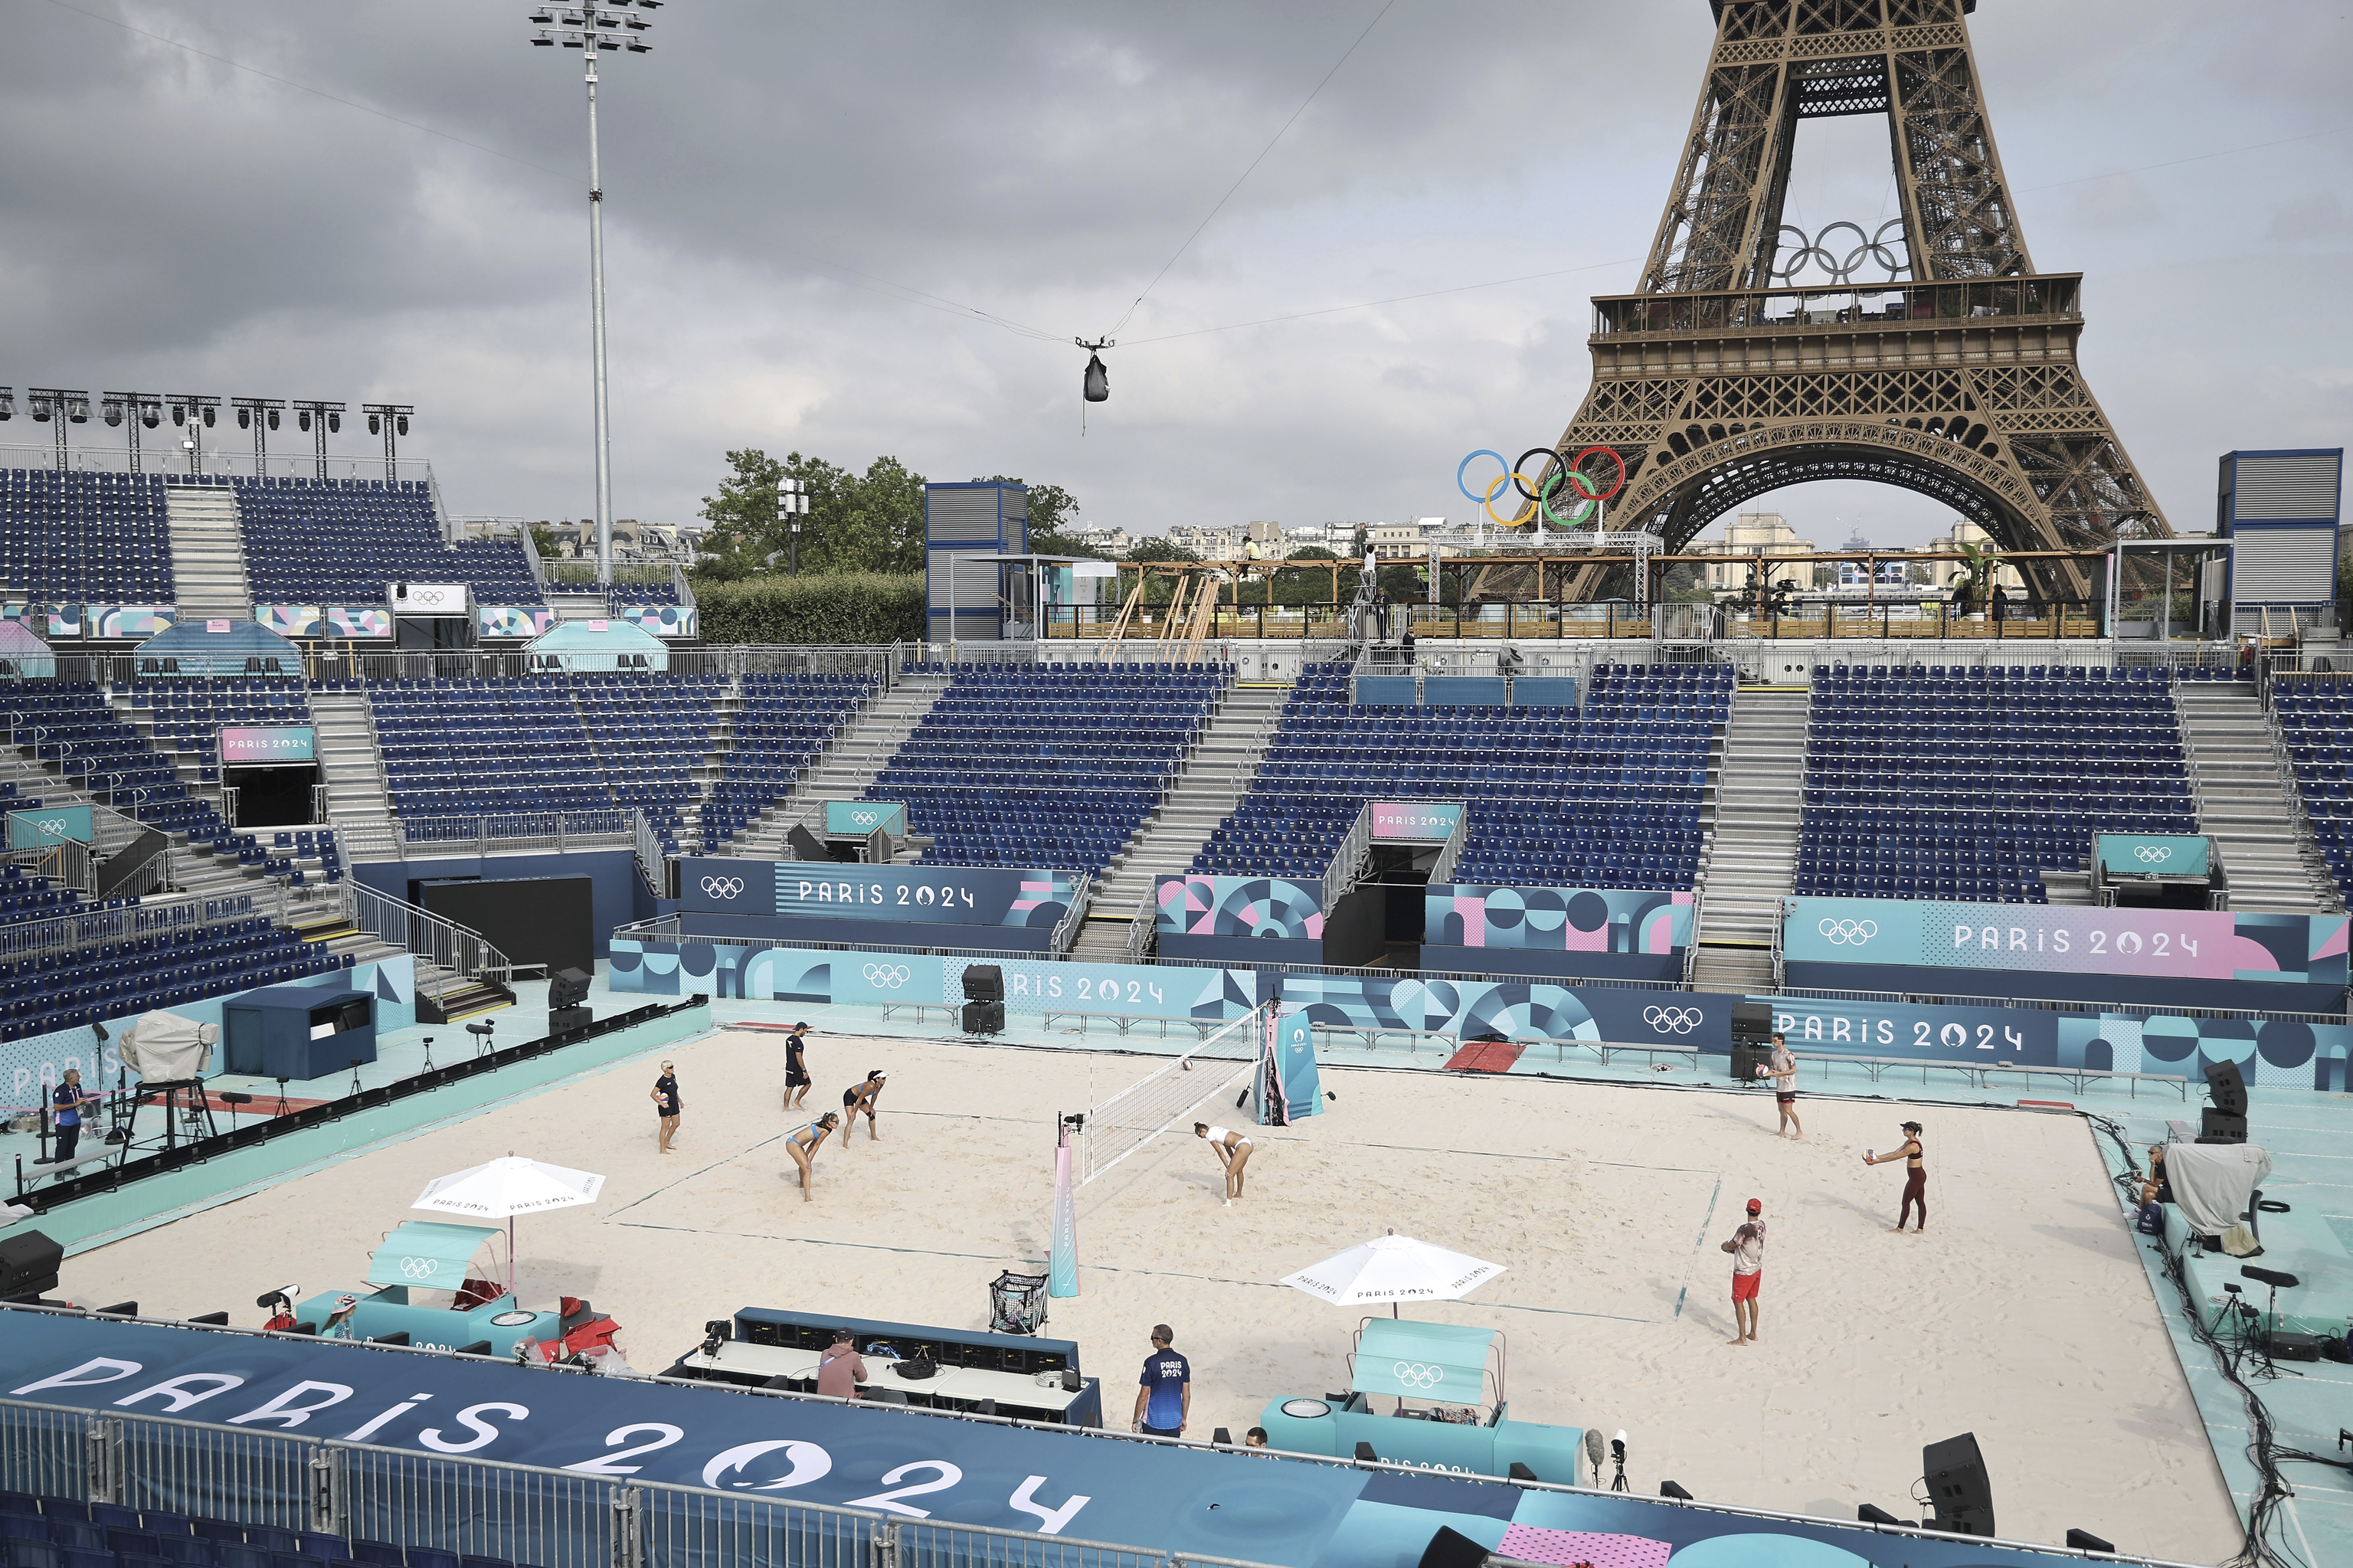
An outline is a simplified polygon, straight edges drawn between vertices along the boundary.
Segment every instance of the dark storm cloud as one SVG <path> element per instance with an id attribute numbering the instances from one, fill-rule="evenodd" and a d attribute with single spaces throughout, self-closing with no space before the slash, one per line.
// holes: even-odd
<path id="1" fill-rule="evenodd" d="M 1631 289 L 1685 130 L 1710 29 L 1704 3 L 1464 5 L 1399 0 L 1123 330 L 1112 400 L 1079 436 L 1078 353 L 913 302 L 878 279 L 990 310 L 1059 336 L 1107 329 L 1380 8 L 1378 5 L 814 5 L 679 0 L 655 13 L 655 53 L 610 62 L 604 96 L 617 509 L 656 520 L 690 516 L 730 446 L 796 447 L 855 465 L 889 451 L 937 478 L 1006 471 L 1067 484 L 1094 520 L 1154 530 L 1179 521 L 1460 514 L 1453 466 L 1471 447 L 1524 448 L 1556 437 L 1585 389 L 1588 294 Z M 424 0 L 398 8 L 273 0 L 74 0 L 75 5 L 448 133 L 438 137 L 163 44 L 47 0 L 15 0 L 0 62 L 0 381 L 408 400 L 451 503 L 463 512 L 579 515 L 588 509 L 584 132 L 577 54 L 528 48 L 527 5 Z M 2062 8 L 1995 0 L 1971 22 L 2004 154 L 2038 266 L 2090 275 L 2085 359 L 2095 387 L 2179 526 L 2204 527 L 2214 454 L 2232 446 L 2339 443 L 2352 393 L 2348 305 L 2299 281 L 2343 268 L 2348 136 L 2094 181 L 2080 178 L 2330 127 L 2346 119 L 2332 77 L 2348 52 L 2345 23 L 2316 4 L 2267 5 L 2261 33 L 2192 0 L 2089 0 Z M 1825 133 L 1822 168 L 1801 168 L 1792 199 L 1811 224 L 1875 211 L 1885 197 L 1885 142 Z M 1865 490 L 1797 497 L 1890 542 L 1937 521 L 1918 499 Z M 1173 335 L 1337 304 L 1603 262 L 1570 275 L 1233 332 Z"/>

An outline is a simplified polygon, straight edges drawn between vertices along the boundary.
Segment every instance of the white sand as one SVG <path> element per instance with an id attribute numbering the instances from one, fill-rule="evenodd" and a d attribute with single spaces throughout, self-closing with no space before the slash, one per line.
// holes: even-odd
<path id="1" fill-rule="evenodd" d="M 2153 1554 L 2215 1562 L 2240 1539 L 2224 1487 L 2086 1128 L 2072 1117 L 1805 1099 L 1806 1141 L 1776 1140 L 1770 1097 L 1327 1068 L 1328 1114 L 1288 1130 L 1259 1130 L 1249 1195 L 1229 1209 L 1213 1156 L 1190 1136 L 1154 1144 L 1081 1194 L 1082 1298 L 1054 1303 L 1048 1334 L 1077 1340 L 1113 1422 L 1124 1421 L 1151 1324 L 1169 1321 L 1197 1372 L 1192 1436 L 1251 1425 L 1270 1397 L 1342 1388 L 1355 1318 L 1270 1282 L 1390 1227 L 1511 1266 L 1472 1298 L 1415 1314 L 1505 1330 L 1515 1418 L 1629 1430 L 1633 1489 L 1675 1478 L 1701 1499 L 1850 1519 L 1865 1500 L 1908 1518 L 1922 1443 L 1974 1430 L 1988 1458 L 2002 1535 L 2056 1543 L 2074 1525 Z M 293 1279 L 310 1292 L 360 1281 L 368 1253 L 428 1179 L 512 1150 L 607 1174 L 599 1204 L 518 1222 L 525 1302 L 584 1294 L 616 1318 L 639 1370 L 658 1371 L 698 1341 L 703 1319 L 764 1305 L 977 1329 L 999 1268 L 1042 1267 L 1054 1113 L 1084 1108 L 1091 1061 L 1097 1097 L 1155 1069 L 1154 1059 L 894 1040 L 818 1040 L 812 1114 L 876 1064 L 892 1069 L 880 1142 L 827 1143 L 812 1204 L 788 1183 L 780 1036 L 735 1033 L 677 1046 L 69 1261 L 64 1284 L 79 1300 L 136 1298 L 150 1315 L 183 1316 L 225 1307 L 248 1324 L 258 1291 Z M 1748 1196 L 1762 1197 L 1769 1227 L 1759 1346 L 1732 1347 L 1725 1239 Z M 1933 1224 L 1926 1237 L 1890 1234 L 1902 1167 L 1861 1165 L 1911 1115 L 1928 1126 Z M 658 1156 L 649 1086 L 662 1055 L 677 1061 L 687 1113 L 677 1153 Z"/>

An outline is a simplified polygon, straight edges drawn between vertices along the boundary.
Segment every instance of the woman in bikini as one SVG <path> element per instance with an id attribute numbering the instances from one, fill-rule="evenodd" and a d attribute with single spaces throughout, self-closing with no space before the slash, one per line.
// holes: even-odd
<path id="1" fill-rule="evenodd" d="M 805 1202 L 812 1201 L 813 1162 L 815 1154 L 825 1139 L 837 1127 L 839 1119 L 832 1112 L 828 1114 L 790 1136 L 787 1140 L 787 1149 L 798 1170 L 798 1179 Z"/>
<path id="2" fill-rule="evenodd" d="M 859 1117 L 862 1112 L 868 1120 L 871 1142 L 880 1137 L 876 1129 L 875 1107 L 888 1075 L 883 1069 L 871 1070 L 864 1082 L 845 1090 L 842 1097 L 843 1113 L 842 1135 L 846 1146 Z"/>
<path id="3" fill-rule="evenodd" d="M 1919 1213 L 1918 1232 L 1925 1233 L 1926 1211 L 1925 1162 L 1921 1123 L 1907 1121 L 1902 1124 L 1905 1142 L 1883 1157 L 1867 1152 L 1864 1161 L 1869 1166 L 1902 1159 L 1907 1161 L 1907 1177 L 1895 1232 L 1902 1233 L 1915 1203 Z"/>
<path id="4" fill-rule="evenodd" d="M 1198 1122 L 1193 1127 L 1197 1136 L 1207 1139 L 1226 1168 L 1226 1202 L 1228 1205 L 1243 1192 L 1245 1169 L 1251 1151 L 1251 1140 L 1243 1134 Z"/>

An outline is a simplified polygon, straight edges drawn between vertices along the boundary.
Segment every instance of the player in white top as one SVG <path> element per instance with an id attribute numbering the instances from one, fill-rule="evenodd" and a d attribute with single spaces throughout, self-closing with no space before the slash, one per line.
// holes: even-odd
<path id="1" fill-rule="evenodd" d="M 1197 1121 L 1194 1127 L 1196 1135 L 1208 1140 L 1225 1167 L 1226 1191 L 1225 1202 L 1229 1204 L 1242 1193 L 1244 1186 L 1244 1171 L 1251 1152 L 1251 1141 L 1247 1136 Z"/>
<path id="2" fill-rule="evenodd" d="M 1788 1047 L 1784 1034 L 1777 1030 L 1772 1036 L 1772 1051 L 1768 1063 L 1758 1066 L 1757 1076 L 1773 1080 L 1780 1122 L 1776 1137 L 1803 1137 L 1802 1127 L 1795 1111 L 1797 1063 Z"/>

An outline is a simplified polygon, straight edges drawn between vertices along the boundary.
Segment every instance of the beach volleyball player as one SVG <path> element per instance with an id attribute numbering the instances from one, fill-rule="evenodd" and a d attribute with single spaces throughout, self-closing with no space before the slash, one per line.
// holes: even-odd
<path id="1" fill-rule="evenodd" d="M 788 1137 L 786 1148 L 797 1169 L 798 1181 L 805 1202 L 812 1201 L 813 1164 L 815 1153 L 839 1123 L 839 1117 L 829 1112 Z"/>
<path id="2" fill-rule="evenodd" d="M 863 1113 L 868 1120 L 871 1142 L 880 1137 L 876 1128 L 876 1103 L 885 1086 L 887 1074 L 883 1069 L 870 1070 L 864 1081 L 843 1091 L 842 1136 L 846 1147 L 859 1117 Z"/>
<path id="3" fill-rule="evenodd" d="M 1207 1139 L 1225 1167 L 1226 1192 L 1225 1202 L 1229 1204 L 1243 1192 L 1245 1170 L 1251 1152 L 1251 1140 L 1245 1135 L 1196 1121 L 1194 1128 L 1197 1136 Z"/>

